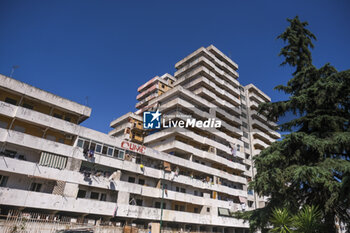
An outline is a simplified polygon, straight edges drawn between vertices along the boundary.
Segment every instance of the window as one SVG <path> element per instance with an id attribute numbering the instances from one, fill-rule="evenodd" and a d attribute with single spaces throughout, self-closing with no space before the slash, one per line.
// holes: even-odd
<path id="1" fill-rule="evenodd" d="M 138 184 L 143 185 L 145 184 L 145 180 L 143 179 L 139 179 Z"/>
<path id="2" fill-rule="evenodd" d="M 243 137 L 248 138 L 248 133 L 247 132 L 243 132 Z"/>
<path id="3" fill-rule="evenodd" d="M 195 189 L 194 194 L 196 196 L 198 196 L 198 193 Z"/>
<path id="4" fill-rule="evenodd" d="M 23 103 L 23 105 L 21 105 L 25 108 L 30 109 L 32 109 L 35 108 L 31 105 L 27 103 Z"/>
<path id="5" fill-rule="evenodd" d="M 179 210 L 179 206 L 177 205 L 175 205 L 175 210 Z"/>
<path id="6" fill-rule="evenodd" d="M 113 148 L 109 147 L 108 148 L 107 155 L 112 156 L 113 156 Z"/>
<path id="7" fill-rule="evenodd" d="M 83 148 L 83 143 L 85 142 L 81 139 L 78 139 L 77 146 L 81 148 Z"/>
<path id="8" fill-rule="evenodd" d="M 102 154 L 106 155 L 107 153 L 108 146 L 107 148 L 107 146 L 103 146 L 102 153 Z"/>
<path id="9" fill-rule="evenodd" d="M 91 142 L 90 146 L 90 150 L 91 150 L 95 151 L 96 145 L 96 143 L 92 142 Z"/>
<path id="10" fill-rule="evenodd" d="M 118 157 L 120 159 L 124 159 L 124 156 L 125 152 L 121 150 L 119 150 Z"/>
<path id="11" fill-rule="evenodd" d="M 99 193 L 95 192 L 91 192 L 90 197 L 90 199 L 93 199 L 98 200 L 99 196 Z"/>
<path id="12" fill-rule="evenodd" d="M 53 117 L 57 118 L 62 119 L 62 115 L 55 113 L 54 112 Z"/>
<path id="13" fill-rule="evenodd" d="M 46 138 L 48 140 L 56 142 L 54 141 L 56 141 L 56 137 L 52 135 L 47 135 Z"/>
<path id="14" fill-rule="evenodd" d="M 17 153 L 18 152 L 10 150 L 6 150 L 3 152 L 0 153 L 2 154 L 6 157 L 14 158 Z"/>
<path id="15" fill-rule="evenodd" d="M 135 183 L 135 177 L 129 177 L 128 180 L 129 183 Z"/>
<path id="16" fill-rule="evenodd" d="M 96 147 L 95 152 L 100 153 L 102 152 L 102 145 L 101 144 L 97 144 Z"/>
<path id="17" fill-rule="evenodd" d="M 241 108 L 245 110 L 246 110 L 246 105 L 242 104 L 241 103 Z"/>
<path id="18" fill-rule="evenodd" d="M 246 159 L 249 159 L 250 158 L 250 154 L 246 153 L 245 156 Z"/>
<path id="19" fill-rule="evenodd" d="M 155 202 L 155 208 L 161 208 L 161 203 L 159 202 Z M 163 203 L 163 209 L 166 209 L 166 203 Z"/>
<path id="20" fill-rule="evenodd" d="M 194 213 L 199 213 L 199 209 L 198 208 L 194 208 Z"/>
<path id="21" fill-rule="evenodd" d="M 101 193 L 100 197 L 100 201 L 106 201 L 106 196 L 108 196 L 104 193 Z"/>
<path id="22" fill-rule="evenodd" d="M 71 122 L 71 117 L 67 116 L 65 116 L 64 120 L 70 122 Z"/>
<path id="23" fill-rule="evenodd" d="M 210 212 L 210 208 L 208 206 L 207 208 L 207 212 Z"/>
<path id="24" fill-rule="evenodd" d="M 141 199 L 137 199 L 136 202 L 137 207 L 138 206 L 142 206 L 143 202 L 143 200 Z"/>
<path id="25" fill-rule="evenodd" d="M 88 140 L 84 140 L 83 148 L 87 148 L 88 150 L 90 142 L 89 140 Z"/>
<path id="26" fill-rule="evenodd" d="M 39 192 L 40 192 L 42 185 L 43 184 L 33 182 L 31 185 L 30 190 L 30 191 Z"/>
<path id="27" fill-rule="evenodd" d="M 176 192 L 179 192 L 180 191 L 179 187 L 176 187 Z"/>
<path id="28" fill-rule="evenodd" d="M 186 189 L 185 188 L 181 188 L 181 192 L 184 193 L 186 193 Z"/>
<path id="29" fill-rule="evenodd" d="M 237 151 L 240 151 L 241 147 L 241 145 L 239 144 L 237 144 Z"/>
<path id="30" fill-rule="evenodd" d="M 57 140 L 59 141 L 57 142 L 61 143 L 65 143 L 65 139 L 63 138 L 61 138 Z"/>
<path id="31" fill-rule="evenodd" d="M 253 190 L 248 190 L 248 192 L 246 192 L 250 195 L 253 195 L 254 194 Z"/>
<path id="32" fill-rule="evenodd" d="M 17 103 L 17 101 L 11 98 L 7 97 L 5 98 L 5 102 L 11 104 L 16 105 Z"/>
<path id="33" fill-rule="evenodd" d="M 0 175 L 0 187 L 5 187 L 7 183 L 8 179 L 8 176 L 6 176 Z"/>
<path id="34" fill-rule="evenodd" d="M 245 96 L 241 94 L 240 96 L 241 100 L 245 100 L 244 101 L 246 100 Z"/>
<path id="35" fill-rule="evenodd" d="M 163 83 L 162 86 L 163 90 L 165 87 Z"/>
<path id="36" fill-rule="evenodd" d="M 255 202 L 251 201 L 248 201 L 248 207 L 253 207 L 253 203 Z"/>
<path id="37" fill-rule="evenodd" d="M 242 125 L 242 127 L 247 128 L 248 127 L 247 123 L 243 122 Z"/>
<path id="38" fill-rule="evenodd" d="M 247 115 L 246 114 L 242 112 L 241 115 L 243 118 L 247 118 Z"/>
<path id="39" fill-rule="evenodd" d="M 247 149 L 249 149 L 249 144 L 245 142 L 244 143 L 244 147 Z"/>
<path id="40" fill-rule="evenodd" d="M 24 133 L 25 132 L 25 128 L 17 125 L 15 125 L 13 129 L 18 132 L 20 132 Z"/>
<path id="41" fill-rule="evenodd" d="M 8 123 L 1 121 L 0 122 L 0 128 L 2 128 L 7 129 Z"/>
<path id="42" fill-rule="evenodd" d="M 180 211 L 185 211 L 185 206 L 181 205 L 180 207 Z"/>
<path id="43" fill-rule="evenodd" d="M 114 149 L 114 157 L 120 159 L 124 159 L 124 151 L 116 149 Z"/>
<path id="44" fill-rule="evenodd" d="M 86 191 L 84 190 L 79 189 L 77 196 L 77 198 L 85 198 L 86 196 Z"/>

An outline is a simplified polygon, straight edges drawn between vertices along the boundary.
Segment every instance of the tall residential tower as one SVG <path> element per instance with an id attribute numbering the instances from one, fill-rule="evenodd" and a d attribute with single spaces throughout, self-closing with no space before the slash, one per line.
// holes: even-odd
<path id="1" fill-rule="evenodd" d="M 155 77 L 138 88 L 136 111 L 128 113 L 110 123 L 112 129 L 108 135 L 79 125 L 91 115 L 90 108 L 5 76 L 0 75 L 0 203 L 1 215 L 7 214 L 9 210 L 16 209 L 40 213 L 39 219 L 51 214 L 68 217 L 73 221 L 101 222 L 118 225 L 133 223 L 147 228 L 151 224 L 153 233 L 158 231 L 160 219 L 167 230 L 190 230 L 194 232 L 218 232 L 247 233 L 248 224 L 231 216 L 234 211 L 244 211 L 264 206 L 264 198 L 257 196 L 247 188 L 255 173 L 252 158 L 278 138 L 279 134 L 273 130 L 276 125 L 257 113 L 258 103 L 270 101 L 269 97 L 253 85 L 242 86 L 238 81 L 237 64 L 213 46 L 199 49 L 176 64 L 176 71 L 174 75 L 167 74 Z M 220 120 L 220 127 L 166 127 L 163 123 L 193 120 L 201 121 Z M 144 129 L 143 112 L 158 110 L 162 115 L 161 128 Z"/>

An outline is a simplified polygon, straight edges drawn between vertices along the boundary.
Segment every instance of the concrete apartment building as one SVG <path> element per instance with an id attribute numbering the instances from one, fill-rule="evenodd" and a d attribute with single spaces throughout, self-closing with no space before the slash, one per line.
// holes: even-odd
<path id="1" fill-rule="evenodd" d="M 91 115 L 90 108 L 5 76 L 0 75 L 0 202 L 1 214 L 6 214 L 9 209 L 29 210 L 47 214 L 54 214 L 71 217 L 73 222 L 82 218 L 90 221 L 98 220 L 120 224 L 135 224 L 147 226 L 152 223 L 159 222 L 162 214 L 163 227 L 180 231 L 205 232 L 225 232 L 240 233 L 247 232 L 248 224 L 231 216 L 234 211 L 244 211 L 264 206 L 264 200 L 247 189 L 248 182 L 255 176 L 252 158 L 280 136 L 274 129 L 274 123 L 269 122 L 256 111 L 259 103 L 270 101 L 269 97 L 253 85 L 241 86 L 238 81 L 237 64 L 213 46 L 199 49 L 179 62 L 175 66 L 177 70 L 174 75 L 166 74 L 160 77 L 157 76 L 138 88 L 136 112 L 126 114 L 110 123 L 112 130 L 108 135 L 79 125 Z M 175 127 L 144 130 L 142 112 L 159 110 L 166 119 L 177 120 L 190 115 L 194 118 L 204 120 L 211 118 L 220 119 L 221 127 L 216 129 L 202 128 L 179 128 Z"/>

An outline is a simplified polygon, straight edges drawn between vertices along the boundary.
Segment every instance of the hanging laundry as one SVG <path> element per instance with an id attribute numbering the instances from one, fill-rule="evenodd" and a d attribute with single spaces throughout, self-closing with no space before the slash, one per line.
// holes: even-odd
<path id="1" fill-rule="evenodd" d="M 176 167 L 175 172 L 175 176 L 178 176 L 179 174 L 179 167 Z"/>
<path id="2" fill-rule="evenodd" d="M 90 148 L 89 152 L 88 157 L 91 158 L 94 156 L 94 150 L 91 150 Z"/>
<path id="3" fill-rule="evenodd" d="M 232 156 L 235 157 L 237 153 L 237 148 L 235 143 L 230 143 Z"/>

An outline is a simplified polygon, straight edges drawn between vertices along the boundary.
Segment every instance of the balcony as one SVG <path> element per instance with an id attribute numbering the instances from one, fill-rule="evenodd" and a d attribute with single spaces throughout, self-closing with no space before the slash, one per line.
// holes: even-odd
<path id="1" fill-rule="evenodd" d="M 228 156 L 232 156 L 231 148 L 225 145 L 215 141 L 209 138 L 199 135 L 194 132 L 184 128 L 169 128 L 161 131 L 148 136 L 145 138 L 144 143 L 148 143 L 150 144 L 153 142 L 159 141 L 159 140 L 167 138 L 170 136 L 177 134 L 183 135 L 185 137 L 195 141 L 204 145 L 212 146 L 221 150 L 225 152 Z M 245 158 L 243 153 L 239 152 L 237 152 L 236 156 L 242 159 L 244 159 Z M 238 143 L 237 139 L 233 142 Z M 241 146 L 242 146 L 243 149 L 243 143 Z"/>
<path id="2" fill-rule="evenodd" d="M 59 143 L 54 142 L 15 131 L 8 131 L 0 128 L 0 141 L 9 143 L 41 151 L 46 151 L 51 153 L 58 154 L 69 157 L 73 157 L 84 161 L 88 160 L 83 155 L 82 149 L 80 148 L 69 146 Z M 171 155 L 160 152 L 158 152 L 149 157 L 154 159 L 168 161 L 175 165 L 184 166 L 194 170 L 206 171 L 214 175 L 236 182 L 245 184 L 246 180 L 242 177 L 235 176 L 219 170 L 202 165 L 180 158 L 175 157 Z M 148 172 L 144 173 L 140 170 L 139 164 L 130 161 L 115 159 L 117 158 L 96 154 L 95 155 L 95 162 L 102 165 L 116 168 L 114 169 L 126 170 L 138 174 L 143 174 L 146 176 L 158 179 L 162 179 L 162 174 L 161 170 L 156 169 L 149 167 L 144 168 Z M 202 189 L 207 189 L 224 193 L 229 192 L 233 195 L 239 195 L 234 191 L 240 191 L 225 187 L 209 185 L 186 176 L 178 176 L 175 181 L 181 183 Z M 54 172 L 56 180 L 59 177 L 65 177 L 66 175 L 59 173 L 60 169 Z M 168 176 L 166 179 L 173 181 L 173 177 Z M 19 159 L 14 161 L 18 163 Z M 72 177 L 72 174 L 68 175 Z M 51 179 L 54 177 L 48 178 Z"/>
<path id="3" fill-rule="evenodd" d="M 20 174 L 26 176 L 30 175 L 34 177 L 51 180 L 57 180 L 58 176 L 60 181 L 83 185 L 88 185 L 92 187 L 109 190 L 112 190 L 110 179 L 101 176 L 95 177 L 88 183 L 84 177 L 83 173 L 69 170 L 62 170 L 38 165 L 37 163 L 31 162 L 10 158 L 4 158 L 4 162 L 0 162 L 0 170 L 11 173 Z M 152 198 L 162 198 L 162 193 L 161 189 L 122 181 L 114 181 L 114 185 L 113 190 L 126 192 Z M 228 203 L 225 201 L 210 199 L 168 190 L 165 199 L 168 200 L 177 201 L 196 204 L 197 205 L 211 205 L 221 207 L 225 207 Z M 206 183 L 198 182 L 198 185 L 202 186 L 202 188 L 207 189 L 211 187 L 218 192 L 224 192 L 227 190 L 224 186 L 216 185 L 210 185 Z M 182 181 L 180 182 L 191 183 L 189 177 L 179 175 L 179 176 L 173 178 L 173 182 Z M 236 196 L 244 196 L 242 190 L 237 190 Z M 170 174 L 168 178 L 172 178 L 174 174 Z"/>

